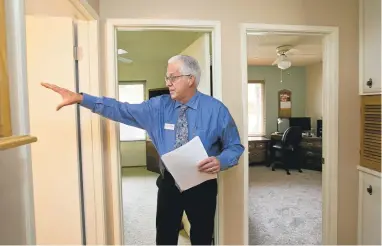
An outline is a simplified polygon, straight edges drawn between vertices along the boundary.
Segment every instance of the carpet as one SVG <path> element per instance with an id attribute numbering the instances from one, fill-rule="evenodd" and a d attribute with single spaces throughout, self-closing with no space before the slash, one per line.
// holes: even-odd
<path id="1" fill-rule="evenodd" d="M 156 219 L 156 215 L 157 193 L 158 189 L 156 185 L 156 180 L 159 175 L 149 171 L 147 171 L 145 167 L 130 167 L 128 168 L 122 168 L 121 175 L 122 173 L 122 187 L 123 209 L 124 242 L 125 245 L 155 245 L 156 231 L 155 223 Z M 190 241 L 187 234 L 182 230 L 180 233 L 178 243 L 180 245 L 190 245 Z"/>
<path id="2" fill-rule="evenodd" d="M 273 245 L 277 244 L 290 245 L 319 245 L 322 241 L 322 194 L 321 190 L 322 184 L 322 173 L 318 171 L 304 170 L 302 174 L 292 169 L 291 175 L 286 175 L 285 171 L 281 169 L 272 172 L 270 168 L 263 166 L 254 166 L 249 168 L 249 244 L 254 245 Z"/>

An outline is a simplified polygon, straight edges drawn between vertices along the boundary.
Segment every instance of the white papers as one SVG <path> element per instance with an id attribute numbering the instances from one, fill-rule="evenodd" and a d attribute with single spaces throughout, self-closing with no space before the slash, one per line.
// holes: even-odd
<path id="1" fill-rule="evenodd" d="M 200 184 L 208 180 L 217 178 L 217 174 L 210 174 L 198 171 L 198 163 L 207 158 L 209 158 L 200 139 L 198 136 L 196 136 L 186 144 L 168 153 L 164 154 L 161 158 L 168 171 L 172 174 L 180 190 L 184 191 L 195 186 Z"/>

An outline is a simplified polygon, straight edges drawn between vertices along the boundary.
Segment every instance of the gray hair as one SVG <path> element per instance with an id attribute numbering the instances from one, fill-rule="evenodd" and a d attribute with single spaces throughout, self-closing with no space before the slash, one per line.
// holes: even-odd
<path id="1" fill-rule="evenodd" d="M 201 74 L 201 70 L 198 61 L 194 58 L 190 56 L 184 55 L 177 55 L 172 57 L 168 60 L 168 64 L 181 61 L 180 62 L 182 63 L 180 67 L 179 72 L 184 75 L 188 75 L 189 74 L 195 77 L 195 81 L 197 85 L 199 85 Z"/>

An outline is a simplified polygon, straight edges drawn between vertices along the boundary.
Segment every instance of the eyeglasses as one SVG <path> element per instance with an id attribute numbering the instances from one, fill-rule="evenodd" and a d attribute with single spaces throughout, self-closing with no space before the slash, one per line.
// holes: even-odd
<path id="1" fill-rule="evenodd" d="M 177 81 L 177 79 L 184 76 L 188 76 L 189 77 L 193 75 L 189 74 L 188 74 L 186 75 L 170 76 L 165 76 L 165 81 L 168 82 L 172 84 L 174 84 L 175 81 Z"/>

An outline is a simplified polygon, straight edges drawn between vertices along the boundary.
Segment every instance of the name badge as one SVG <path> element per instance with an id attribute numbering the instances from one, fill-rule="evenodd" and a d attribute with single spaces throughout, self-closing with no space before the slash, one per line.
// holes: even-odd
<path id="1" fill-rule="evenodd" d="M 165 123 L 164 129 L 169 130 L 174 130 L 175 126 L 174 124 Z"/>

